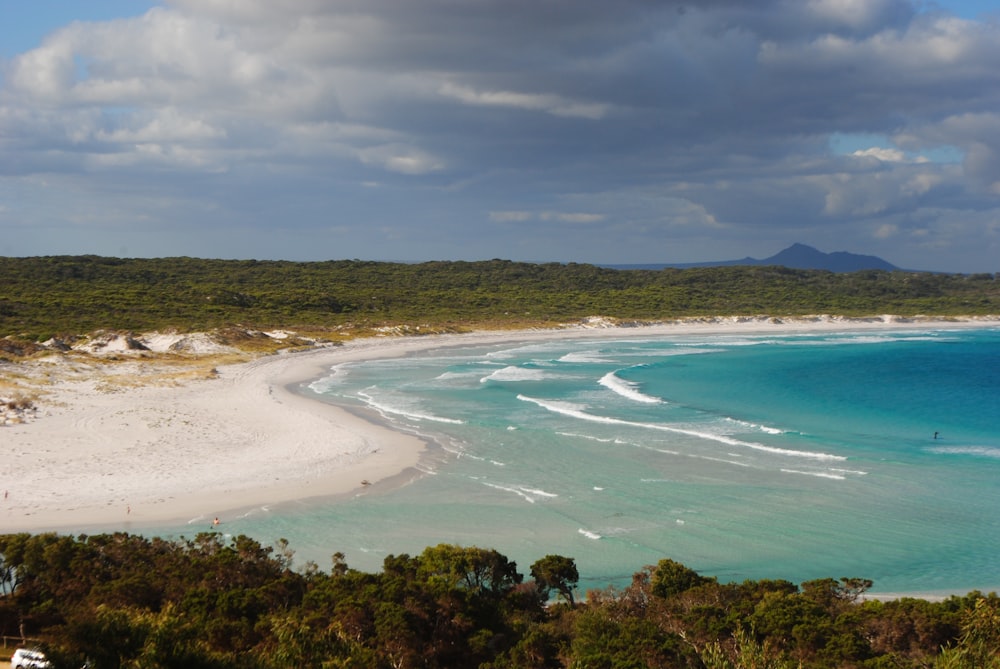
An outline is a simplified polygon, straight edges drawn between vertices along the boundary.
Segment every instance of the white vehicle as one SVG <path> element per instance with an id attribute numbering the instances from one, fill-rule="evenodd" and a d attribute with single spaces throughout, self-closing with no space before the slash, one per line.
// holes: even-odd
<path id="1" fill-rule="evenodd" d="M 10 664 L 13 669 L 51 669 L 52 665 L 40 650 L 20 648 L 14 651 L 11 657 Z"/>

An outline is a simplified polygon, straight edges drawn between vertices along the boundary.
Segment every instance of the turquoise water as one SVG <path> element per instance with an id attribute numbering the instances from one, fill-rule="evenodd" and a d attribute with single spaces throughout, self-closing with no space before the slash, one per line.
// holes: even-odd
<path id="1" fill-rule="evenodd" d="M 227 523 L 227 531 L 249 533 L 268 544 L 280 536 L 289 540 L 300 561 L 312 559 L 326 570 L 333 552 L 342 551 L 351 567 L 376 571 L 388 553 L 415 553 L 440 541 L 492 547 L 517 561 L 523 573 L 534 560 L 552 552 L 576 558 L 583 589 L 626 584 L 634 571 L 667 556 L 723 581 L 780 577 L 797 582 L 813 578 L 851 576 L 871 578 L 880 592 L 962 592 L 1000 587 L 1000 329 L 922 331 L 765 336 L 615 338 L 436 349 L 402 359 L 342 364 L 303 391 L 433 440 L 420 472 L 392 490 L 372 490 L 351 499 L 259 513 Z"/>

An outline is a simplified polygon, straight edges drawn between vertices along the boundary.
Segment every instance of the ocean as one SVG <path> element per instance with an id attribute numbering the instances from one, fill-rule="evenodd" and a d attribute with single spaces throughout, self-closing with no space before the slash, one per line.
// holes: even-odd
<path id="1" fill-rule="evenodd" d="M 1000 330 L 928 329 L 924 330 L 760 335 L 621 337 L 611 330 L 606 338 L 439 348 L 398 359 L 343 364 L 301 389 L 303 393 L 428 439 L 429 447 L 418 472 L 409 472 L 391 486 L 374 486 L 351 498 L 261 511 L 227 522 L 226 532 L 250 534 L 266 544 L 287 538 L 300 565 L 308 559 L 329 570 L 331 554 L 340 551 L 350 567 L 377 572 L 386 554 L 415 553 L 442 542 L 493 548 L 516 561 L 525 575 L 532 562 L 550 553 L 574 557 L 581 575 L 580 590 L 626 585 L 637 570 L 669 557 L 720 581 L 857 577 L 873 579 L 873 592 L 938 594 L 1000 589 Z"/>

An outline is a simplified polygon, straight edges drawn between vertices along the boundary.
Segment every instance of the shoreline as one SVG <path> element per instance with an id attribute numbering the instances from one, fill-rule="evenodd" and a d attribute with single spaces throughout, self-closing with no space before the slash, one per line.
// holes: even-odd
<path id="1" fill-rule="evenodd" d="M 36 416 L 25 423 L 0 427 L 0 451 L 6 464 L 0 511 L 3 532 L 75 532 L 85 529 L 129 530 L 133 526 L 146 528 L 231 518 L 248 509 L 354 495 L 394 488 L 412 479 L 428 442 L 309 395 L 307 386 L 340 363 L 400 357 L 438 348 L 563 339 L 782 334 L 813 334 L 826 332 L 979 329 L 1000 326 L 997 319 L 903 319 L 886 317 L 859 319 L 819 317 L 790 319 L 708 318 L 656 325 L 624 326 L 593 319 L 589 324 L 555 329 L 492 331 L 407 337 L 377 337 L 353 340 L 339 346 L 271 355 L 219 368 L 214 376 L 162 385 L 153 383 L 116 387 L 101 377 L 110 373 L 84 362 L 45 358 L 26 363 L 47 385 Z M 127 361 L 122 365 L 157 366 L 156 359 Z"/>

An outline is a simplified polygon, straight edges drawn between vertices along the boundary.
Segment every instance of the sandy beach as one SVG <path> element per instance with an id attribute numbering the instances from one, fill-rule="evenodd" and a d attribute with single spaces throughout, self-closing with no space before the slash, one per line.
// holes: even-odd
<path id="1" fill-rule="evenodd" d="M 910 320 L 887 317 L 864 319 L 817 317 L 801 319 L 705 319 L 642 327 L 614 326 L 600 319 L 561 329 L 358 339 L 339 346 L 272 355 L 187 376 L 176 370 L 196 367 L 197 355 L 175 362 L 156 357 L 134 360 L 120 354 L 114 365 L 56 354 L 15 364 L 0 364 L 0 380 L 26 380 L 39 390 L 34 408 L 15 423 L 0 426 L 0 454 L 4 466 L 0 486 L 0 532 L 73 531 L 101 526 L 113 529 L 229 517 L 239 510 L 327 496 L 364 493 L 367 486 L 401 474 L 417 465 L 425 444 L 415 436 L 401 434 L 296 391 L 337 364 L 365 359 L 398 357 L 429 348 L 510 341 L 594 337 L 625 337 L 772 332 L 776 333 L 917 328 L 976 327 L 998 323 L 991 319 Z"/>

